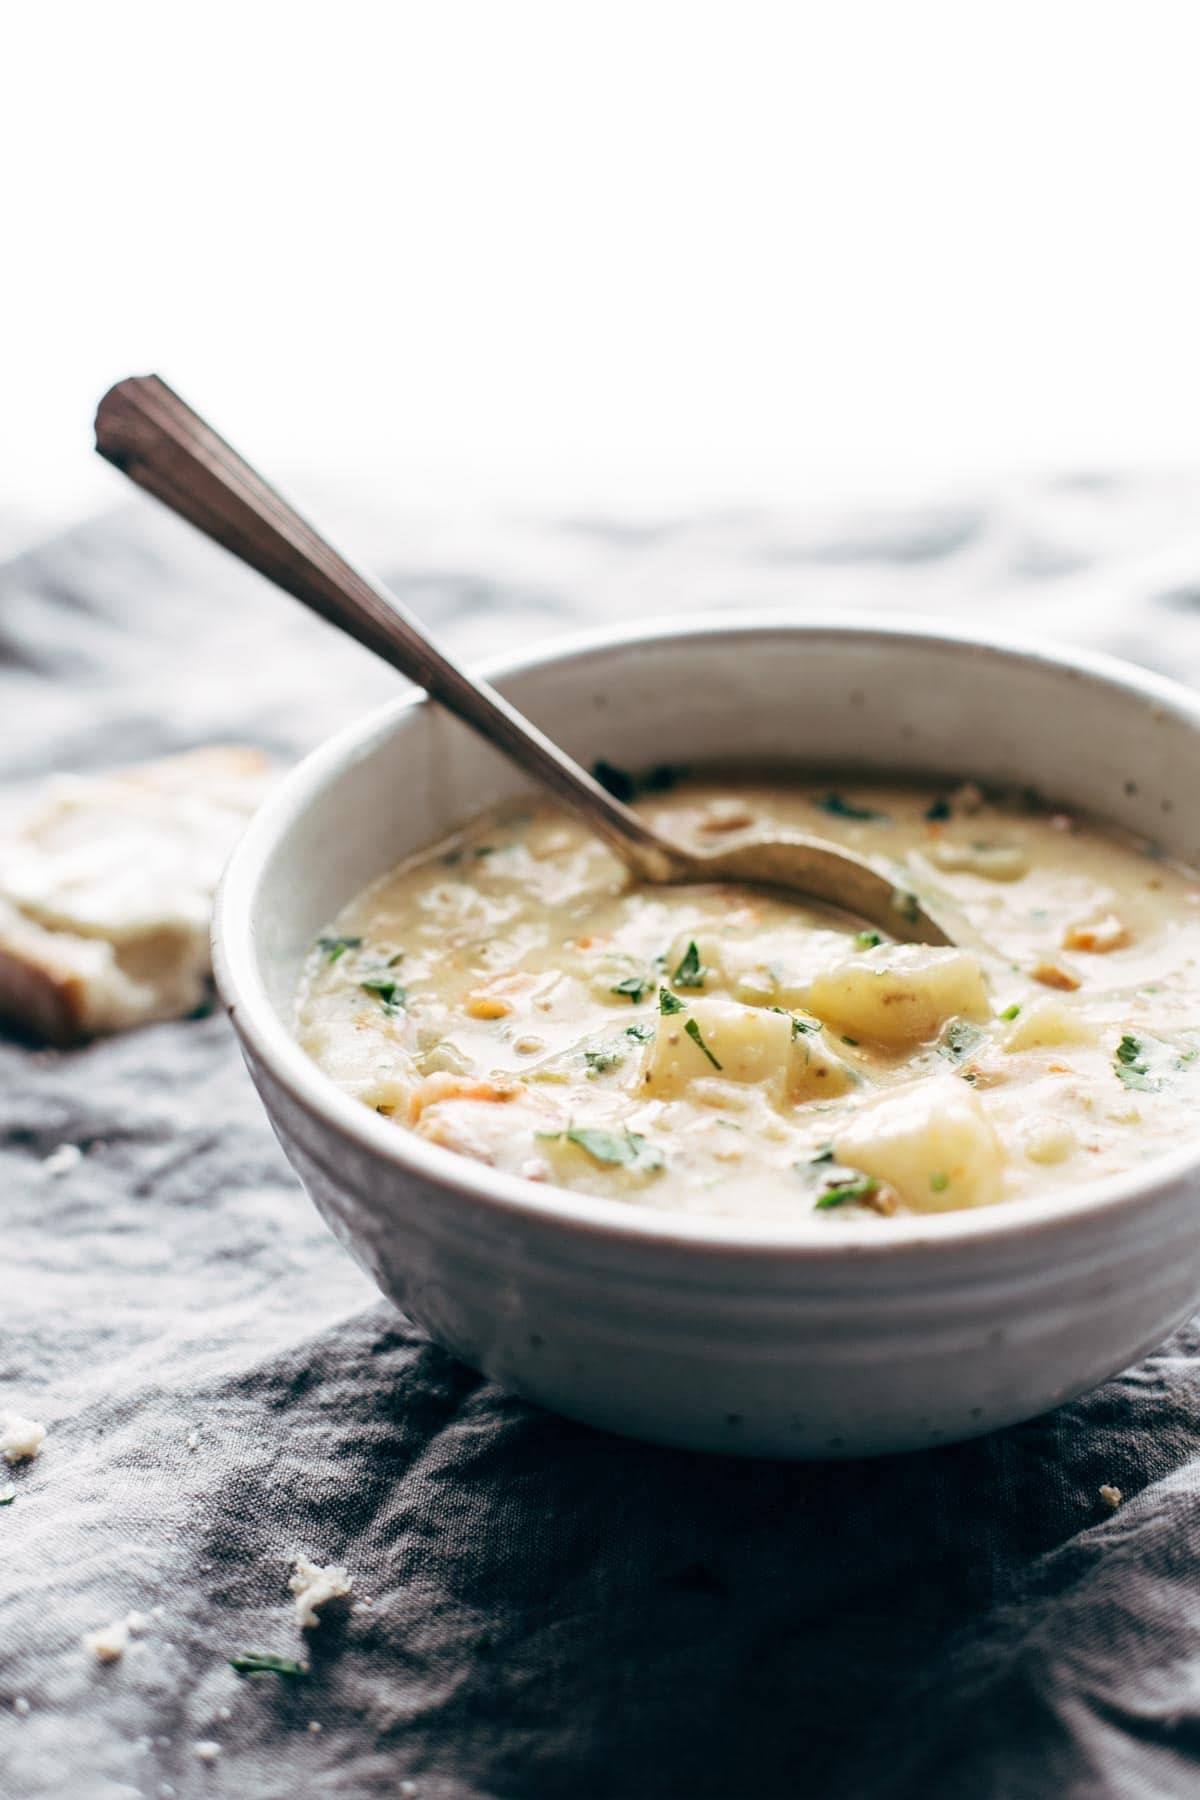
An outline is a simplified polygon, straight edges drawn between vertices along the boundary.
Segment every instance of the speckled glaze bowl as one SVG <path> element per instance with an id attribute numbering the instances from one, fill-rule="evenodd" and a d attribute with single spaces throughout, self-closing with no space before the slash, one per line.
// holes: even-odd
<path id="1" fill-rule="evenodd" d="M 265 1106 L 286 1153 L 328 1224 L 388 1297 L 463 1360 L 537 1403 L 598 1426 L 665 1444 L 755 1455 L 820 1458 L 910 1449 L 974 1435 L 1049 1409 L 1135 1361 L 1189 1314 L 1200 1292 L 1200 1139 L 1136 1171 L 1059 1197 L 936 1216 L 826 1223 L 818 1238 L 734 1220 L 676 1216 L 526 1183 L 407 1134 L 342 1094 L 296 1045 L 289 1026 L 299 967 L 318 930 L 371 878 L 480 810 L 521 791 L 522 780 L 501 758 L 415 693 L 354 725 L 296 767 L 258 815 L 231 860 L 218 901 L 214 933 L 217 979 Z M 1189 692 L 1117 662 L 982 638 L 917 622 L 766 615 L 596 633 L 490 669 L 499 688 L 583 762 L 774 761 L 1031 784 L 1052 798 L 1155 837 L 1167 851 L 1200 865 L 1200 702 Z"/>

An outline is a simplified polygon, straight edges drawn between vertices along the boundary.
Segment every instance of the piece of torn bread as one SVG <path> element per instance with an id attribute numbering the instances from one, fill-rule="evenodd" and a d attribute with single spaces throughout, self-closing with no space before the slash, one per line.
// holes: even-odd
<path id="1" fill-rule="evenodd" d="M 191 1012 L 205 1000 L 210 969 L 209 926 L 213 894 L 225 860 L 267 785 L 273 766 L 263 751 L 243 746 L 215 746 L 98 775 L 58 775 L 28 789 L 10 791 L 0 802 L 0 1015 L 41 1039 L 60 1045 Z"/>

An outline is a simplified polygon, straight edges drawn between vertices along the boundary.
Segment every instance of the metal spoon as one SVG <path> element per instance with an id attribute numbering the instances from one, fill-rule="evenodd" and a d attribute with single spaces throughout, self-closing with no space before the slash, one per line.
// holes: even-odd
<path id="1" fill-rule="evenodd" d="M 353 566 L 157 376 L 123 379 L 102 398 L 96 417 L 96 450 L 131 479 L 214 540 L 401 671 L 548 789 L 598 834 L 639 879 L 652 883 L 736 881 L 787 889 L 857 915 L 902 940 L 944 945 L 952 941 L 915 897 L 848 851 L 813 836 L 780 832 L 748 837 L 715 850 L 697 851 L 666 840 L 556 746 L 491 687 L 457 667 L 381 584 Z"/>

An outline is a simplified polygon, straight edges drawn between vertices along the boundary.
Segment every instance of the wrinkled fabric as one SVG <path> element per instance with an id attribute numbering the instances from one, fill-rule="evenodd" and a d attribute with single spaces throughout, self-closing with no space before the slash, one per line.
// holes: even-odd
<path id="1" fill-rule="evenodd" d="M 16 1501 L 0 1510 L 0 1793 L 5 1800 L 410 1795 L 426 1800 L 938 1796 L 1165 1798 L 1200 1792 L 1200 1333 L 1194 1323 L 1135 1369 L 1050 1416 L 969 1445 L 861 1464 L 789 1466 L 712 1459 L 629 1444 L 535 1411 L 453 1361 L 378 1297 L 320 1224 L 272 1138 L 223 1018 L 217 1012 L 61 1054 L 0 1038 L 0 1402 L 50 1427 L 41 1458 L 11 1472 Z M 407 601 L 463 655 L 481 656 L 599 621 L 730 607 L 911 611 L 1108 648 L 1187 681 L 1200 677 L 1200 483 L 1082 476 L 867 516 L 730 514 L 660 519 L 494 520 L 328 508 Z M 90 524 L 0 571 L 0 774 L 10 780 L 230 739 L 258 741 L 288 760 L 396 688 L 396 677 L 146 503 Z M 351 1571 L 355 1604 L 329 1608 L 307 1644 L 308 1676 L 238 1679 L 227 1658 L 245 1650 L 304 1655 L 286 1580 L 297 1552 Z M 134 1610 L 149 1618 L 121 1661 L 99 1666 L 80 1637 Z M 83 1150 L 74 1167 L 45 1166 L 63 1143 Z M 1097 1497 L 1106 1482 L 1125 1495 L 1114 1514 Z"/>

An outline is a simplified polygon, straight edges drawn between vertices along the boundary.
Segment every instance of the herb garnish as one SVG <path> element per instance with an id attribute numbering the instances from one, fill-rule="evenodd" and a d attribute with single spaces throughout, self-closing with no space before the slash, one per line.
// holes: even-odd
<path id="1" fill-rule="evenodd" d="M 810 1162 L 814 1165 L 834 1161 L 834 1148 L 831 1142 L 825 1145 L 810 1158 Z"/>
<path id="2" fill-rule="evenodd" d="M 392 1016 L 403 1010 L 407 999 L 407 991 L 401 984 L 381 976 L 373 976 L 359 983 L 362 990 L 376 998 L 385 1013 Z"/>
<path id="3" fill-rule="evenodd" d="M 675 1014 L 684 1010 L 684 1003 L 666 987 L 659 987 L 659 1012 L 664 1015 Z"/>
<path id="4" fill-rule="evenodd" d="M 950 819 L 952 815 L 952 811 L 948 798 L 940 797 L 932 802 L 925 810 L 923 815 L 926 820 L 932 822 L 943 822 Z"/>
<path id="5" fill-rule="evenodd" d="M 718 1071 L 722 1070 L 723 1065 L 704 1042 L 699 1025 L 694 1018 L 689 1018 L 686 1022 L 684 1028 L 686 1033 L 697 1045 L 708 1060 Z"/>
<path id="6" fill-rule="evenodd" d="M 302 1677 L 308 1673 L 307 1665 L 298 1661 L 268 1653 L 246 1652 L 229 1658 L 230 1666 L 240 1675 L 246 1676 L 268 1673 L 291 1677 Z"/>
<path id="7" fill-rule="evenodd" d="M 855 934 L 855 944 L 860 949 L 867 949 L 878 946 L 883 942 L 881 934 L 873 930 L 861 930 Z"/>
<path id="8" fill-rule="evenodd" d="M 626 1166 L 639 1163 L 646 1173 L 657 1173 L 664 1165 L 664 1159 L 661 1151 L 648 1143 L 645 1137 L 626 1128 L 622 1135 L 600 1128 L 570 1127 L 564 1133 L 537 1134 L 554 1139 L 562 1137 L 581 1148 L 597 1162 L 611 1166 Z"/>
<path id="9" fill-rule="evenodd" d="M 875 809 L 858 806 L 846 801 L 840 794 L 830 791 L 822 797 L 815 797 L 812 803 L 832 816 L 861 821 L 886 819 L 887 815 Z"/>
<path id="10" fill-rule="evenodd" d="M 1164 1084 L 1162 1077 L 1171 1071 L 1185 1071 L 1200 1055 L 1200 1046 L 1191 1045 L 1181 1050 L 1178 1046 L 1147 1035 L 1140 1037 L 1127 1033 L 1122 1036 L 1115 1053 L 1116 1059 L 1115 1073 L 1127 1087 L 1149 1092 L 1160 1092 Z"/>
<path id="11" fill-rule="evenodd" d="M 701 962 L 696 941 L 691 940 L 671 979 L 676 988 L 698 989 L 703 987 L 708 970 Z"/>
<path id="12" fill-rule="evenodd" d="M 929 1183 L 931 1190 L 935 1192 L 944 1192 L 950 1185 L 950 1176 L 943 1172 L 934 1172 L 930 1174 Z"/>
<path id="13" fill-rule="evenodd" d="M 936 1047 L 938 1054 L 957 1066 L 969 1058 L 982 1039 L 983 1033 L 979 1028 L 964 1020 L 955 1019 L 951 1022 Z"/>
<path id="14" fill-rule="evenodd" d="M 361 936 L 323 936 L 318 937 L 316 941 L 318 948 L 325 953 L 328 963 L 332 965 L 348 950 L 361 947 L 363 940 Z"/>
<path id="15" fill-rule="evenodd" d="M 15 1501 L 16 1495 L 15 1487 L 10 1483 L 2 1490 L 0 1490 L 0 1506 L 9 1506 Z"/>
<path id="16" fill-rule="evenodd" d="M 1012 1021 L 1019 1015 L 1021 1008 L 1019 1003 L 1014 1002 L 1007 1007 L 999 1014 L 999 1018 L 1003 1021 Z"/>
<path id="17" fill-rule="evenodd" d="M 652 990 L 654 983 L 644 976 L 631 976 L 625 978 L 610 989 L 611 993 L 629 998 L 632 1003 L 637 1004 Z"/>
<path id="18" fill-rule="evenodd" d="M 1127 1087 L 1145 1091 L 1158 1091 L 1160 1084 L 1149 1075 L 1146 1046 L 1137 1038 L 1127 1033 L 1122 1036 L 1115 1053 L 1117 1065 L 1114 1072 Z"/>
<path id="19" fill-rule="evenodd" d="M 800 1036 L 806 1035 L 819 1034 L 822 1028 L 821 1020 L 805 1018 L 791 1014 L 791 1033 L 793 1041 Z"/>
<path id="20" fill-rule="evenodd" d="M 879 1188 L 879 1182 L 874 1176 L 858 1176 L 846 1181 L 842 1181 L 827 1187 L 814 1203 L 815 1210 L 824 1210 L 836 1207 L 848 1201 L 869 1197 Z"/>
<path id="21" fill-rule="evenodd" d="M 653 1028 L 648 1022 L 636 1021 L 624 1030 L 620 1039 L 599 1045 L 591 1049 L 585 1049 L 583 1055 L 590 1074 L 598 1074 L 623 1062 L 630 1050 L 630 1043 L 622 1041 L 627 1039 L 640 1043 L 648 1042 L 654 1035 Z"/>

